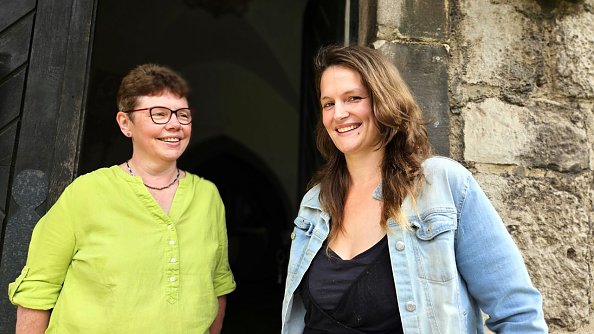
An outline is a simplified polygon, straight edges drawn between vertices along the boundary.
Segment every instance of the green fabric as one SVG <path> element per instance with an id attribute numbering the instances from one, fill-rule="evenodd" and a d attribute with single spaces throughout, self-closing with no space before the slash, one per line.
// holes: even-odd
<path id="1" fill-rule="evenodd" d="M 127 174 L 116 165 L 81 176 L 68 186 L 57 202 L 38 223 L 33 232 L 26 265 L 21 274 L 9 287 L 9 298 L 13 304 L 34 309 L 53 309 L 47 333 L 103 334 L 108 333 L 206 333 L 218 312 L 217 296 L 228 294 L 236 288 L 228 263 L 224 207 L 216 187 L 209 181 L 188 173 L 180 181 L 169 214 L 165 214 L 144 186 L 141 179 Z"/>

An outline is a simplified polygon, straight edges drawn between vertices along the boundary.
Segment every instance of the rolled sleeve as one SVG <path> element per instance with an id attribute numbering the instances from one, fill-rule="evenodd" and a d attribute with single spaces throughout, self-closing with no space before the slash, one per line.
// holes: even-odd
<path id="1" fill-rule="evenodd" d="M 219 239 L 217 253 L 217 262 L 213 282 L 214 289 L 217 296 L 225 295 L 235 290 L 236 286 L 232 272 L 229 265 L 228 256 L 228 241 L 226 225 L 224 205 L 221 203 L 218 214 L 218 237 Z"/>
<path id="2" fill-rule="evenodd" d="M 41 218 L 34 228 L 28 252 L 26 264 L 21 273 L 14 282 L 9 284 L 8 295 L 12 304 L 33 309 L 44 310 L 53 309 L 61 291 L 65 276 L 74 252 L 75 239 L 69 220 L 66 200 L 68 196 L 65 192 L 45 216 Z"/>
<path id="3" fill-rule="evenodd" d="M 8 292 L 10 301 L 13 305 L 17 305 L 32 309 L 41 310 L 48 310 L 53 308 L 58 297 L 62 286 L 42 281 L 32 280 L 28 274 L 30 270 L 29 266 L 25 266 L 22 271 L 20 276 L 12 283 L 10 283 Z"/>

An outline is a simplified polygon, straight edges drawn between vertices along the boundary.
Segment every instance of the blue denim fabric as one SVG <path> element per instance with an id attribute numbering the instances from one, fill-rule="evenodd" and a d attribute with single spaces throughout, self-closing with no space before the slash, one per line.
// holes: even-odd
<path id="1" fill-rule="evenodd" d="M 469 171 L 455 161 L 439 156 L 424 161 L 423 165 L 426 181 L 414 204 L 408 197 L 401 206 L 412 228 L 403 228 L 393 219 L 388 220 L 388 240 L 394 280 L 403 327 L 405 334 L 470 333 L 485 333 L 481 310 L 489 316 L 486 325 L 495 333 L 548 333 L 542 310 L 542 297 L 532 284 L 520 253 L 495 210 Z M 299 293 L 295 293 L 314 256 L 320 249 L 329 232 L 329 215 L 321 209 L 319 201 L 319 187 L 314 187 L 303 198 L 295 224 L 282 311 L 282 334 L 302 334 L 305 310 Z M 381 186 L 374 192 L 374 197 L 381 200 Z"/>

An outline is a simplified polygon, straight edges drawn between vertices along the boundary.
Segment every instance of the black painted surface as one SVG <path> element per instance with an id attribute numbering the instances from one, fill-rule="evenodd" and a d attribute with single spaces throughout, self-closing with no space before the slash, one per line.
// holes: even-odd
<path id="1" fill-rule="evenodd" d="M 84 117 L 84 105 L 93 22 L 96 1 L 58 0 L 39 2 L 36 8 L 30 8 L 32 1 L 20 0 L 24 6 L 13 7 L 15 1 L 10 0 L 10 18 L 0 14 L 0 27 L 7 27 L 0 35 L 0 96 L 1 100 L 0 133 L 0 199 L 3 210 L 0 214 L 3 226 L 0 278 L 0 334 L 14 333 L 15 308 L 6 298 L 7 284 L 17 277 L 25 261 L 32 228 L 38 219 L 57 198 L 75 175 L 82 122 Z M 24 13 L 24 17 L 18 18 L 19 13 Z M 13 175 L 19 175 L 18 183 Z M 11 191 L 7 197 L 9 186 Z"/>
<path id="2" fill-rule="evenodd" d="M 2 0 L 0 14 L 0 31 L 5 29 L 12 24 L 17 21 L 27 13 L 31 11 L 35 8 L 36 0 Z"/>
<path id="3" fill-rule="evenodd" d="M 11 163 L 13 158 L 13 154 L 17 131 L 17 123 L 16 120 L 4 127 L 0 131 L 0 209 L 4 216 L 7 210 L 6 206 L 9 186 L 10 172 Z M 3 221 L 4 217 L 0 217 L 0 221 Z"/>
<path id="4" fill-rule="evenodd" d="M 38 170 L 24 170 L 16 176 L 12 190 L 12 195 L 16 205 L 11 215 L 8 219 L 7 227 L 5 233 L 5 242 L 3 246 L 2 257 L 2 265 L 0 269 L 0 286 L 4 287 L 5 294 L 9 283 L 13 281 L 22 269 L 26 261 L 27 247 L 15 247 L 9 241 L 18 241 L 18 244 L 28 245 L 33 227 L 39 219 L 39 215 L 35 210 L 45 199 L 47 195 L 48 181 L 46 174 Z M 14 329 L 15 315 L 14 308 L 9 302 L 6 295 L 2 299 L 2 312 L 0 312 L 0 333 L 13 333 Z"/>
<path id="5" fill-rule="evenodd" d="M 0 35 L 0 78 L 3 78 L 22 65 L 27 61 L 29 50 L 30 37 L 33 20 L 33 15 L 28 15 L 6 30 Z"/>
<path id="6" fill-rule="evenodd" d="M 400 43 L 386 43 L 379 49 L 388 55 L 399 70 L 412 91 L 423 112 L 429 123 L 427 125 L 430 141 L 435 153 L 444 156 L 449 156 L 449 109 L 447 61 L 448 57 L 446 49 L 441 45 L 404 44 Z"/>

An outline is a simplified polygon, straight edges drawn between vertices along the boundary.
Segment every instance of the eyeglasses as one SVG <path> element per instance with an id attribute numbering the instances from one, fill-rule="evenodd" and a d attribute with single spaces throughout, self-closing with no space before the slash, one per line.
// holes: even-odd
<path id="1" fill-rule="evenodd" d="M 138 111 L 149 110 L 150 117 L 155 124 L 164 124 L 168 123 L 171 118 L 172 114 L 175 114 L 177 119 L 179 123 L 183 125 L 189 125 L 192 121 L 192 108 L 181 108 L 176 110 L 172 110 L 166 107 L 158 106 L 154 106 L 156 107 L 145 108 L 123 111 L 125 113 L 130 113 Z"/>

